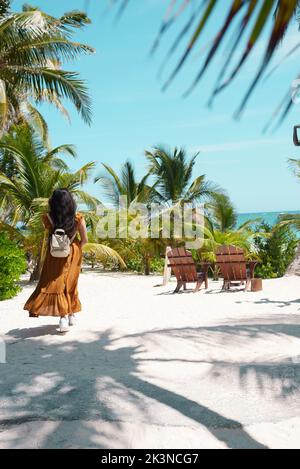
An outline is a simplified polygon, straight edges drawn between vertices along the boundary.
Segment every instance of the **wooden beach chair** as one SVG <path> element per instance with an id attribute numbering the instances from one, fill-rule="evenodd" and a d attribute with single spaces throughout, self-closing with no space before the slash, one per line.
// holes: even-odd
<path id="1" fill-rule="evenodd" d="M 168 250 L 167 254 L 169 262 L 168 267 L 172 268 L 172 273 L 176 276 L 177 282 L 177 286 L 173 293 L 178 293 L 182 287 L 186 290 L 188 283 L 196 283 L 196 288 L 192 291 L 197 292 L 201 289 L 202 284 L 205 283 L 205 288 L 208 289 L 208 278 L 207 274 L 208 268 L 208 264 L 203 263 L 202 268 L 202 272 L 197 272 L 196 266 L 191 253 L 184 248 L 177 248 Z"/>
<path id="2" fill-rule="evenodd" d="M 231 285 L 236 284 L 246 283 L 245 290 L 246 291 L 250 288 L 251 281 L 254 277 L 254 271 L 258 261 L 253 261 L 247 262 L 245 258 L 243 249 L 239 248 L 235 246 L 225 246 L 218 247 L 216 254 L 216 262 L 220 269 L 222 276 L 224 280 L 223 286 L 223 290 L 229 290 Z"/>

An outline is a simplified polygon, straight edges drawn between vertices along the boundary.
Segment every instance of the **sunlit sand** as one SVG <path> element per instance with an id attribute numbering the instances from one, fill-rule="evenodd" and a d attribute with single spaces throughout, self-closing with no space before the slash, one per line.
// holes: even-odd
<path id="1" fill-rule="evenodd" d="M 1 303 L 0 324 L 7 343 L 7 364 L 1 365 L 0 434 L 0 448 L 75 448 L 80 447 L 93 448 L 299 448 L 300 414 L 299 386 L 300 378 L 300 278 L 295 276 L 264 281 L 264 291 L 256 293 L 237 291 L 220 293 L 221 283 L 210 282 L 208 290 L 195 294 L 189 292 L 173 295 L 174 281 L 165 287 L 158 287 L 162 278 L 117 274 L 84 273 L 79 280 L 83 312 L 78 315 L 78 326 L 65 335 L 58 334 L 56 318 L 30 319 L 21 308 L 33 287 L 26 286 L 18 297 Z"/>

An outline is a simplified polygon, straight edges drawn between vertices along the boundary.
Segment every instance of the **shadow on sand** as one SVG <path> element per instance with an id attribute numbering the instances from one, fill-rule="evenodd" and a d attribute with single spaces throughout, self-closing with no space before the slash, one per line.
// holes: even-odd
<path id="1" fill-rule="evenodd" d="M 144 380 L 139 372 L 139 357 L 140 347 L 130 347 L 116 348 L 115 339 L 111 339 L 111 332 L 93 333 L 93 339 L 88 342 L 70 341 L 52 344 L 51 336 L 56 334 L 56 327 L 44 326 L 30 329 L 13 330 L 8 333 L 11 342 L 8 348 L 8 364 L 2 366 L 0 381 L 0 397 L 6 417 L 0 421 L 0 429 L 21 423 L 46 420 L 55 422 L 55 427 L 50 436 L 45 436 L 41 447 L 51 447 L 60 426 L 66 422 L 82 421 L 85 446 L 101 448 L 114 438 L 114 434 L 109 434 L 104 430 L 99 431 L 83 422 L 100 420 L 114 423 L 115 428 L 121 428 L 124 415 L 120 415 L 120 409 L 114 405 L 114 397 L 123 399 L 134 411 L 130 418 L 135 422 L 135 412 L 146 422 L 148 417 L 145 405 L 145 397 L 151 402 L 162 404 L 204 427 L 218 440 L 230 448 L 244 448 L 261 449 L 266 448 L 249 435 L 244 429 L 240 422 L 226 418 L 213 410 L 174 392 Z M 162 331 L 168 334 L 176 333 L 186 337 L 190 334 L 188 329 Z M 78 435 L 70 433 L 67 436 L 68 441 L 78 441 Z M 22 444 L 18 440 L 9 442 L 11 447 Z M 50 335 L 47 345 L 41 338 Z M 225 332 L 233 334 L 238 332 L 224 328 Z M 267 371 L 258 367 L 256 373 L 264 373 Z M 15 368 L 18 363 L 18 373 L 12 372 L 11 367 Z M 201 340 L 201 331 L 199 327 L 198 332 Z M 242 373 L 248 373 L 246 368 Z"/>

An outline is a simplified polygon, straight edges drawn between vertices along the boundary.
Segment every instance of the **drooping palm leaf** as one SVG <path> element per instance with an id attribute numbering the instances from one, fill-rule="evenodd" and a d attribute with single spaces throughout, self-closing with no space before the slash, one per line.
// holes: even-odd
<path id="1" fill-rule="evenodd" d="M 93 254 L 98 261 L 102 262 L 113 261 L 120 265 L 121 268 L 125 269 L 126 265 L 124 261 L 120 255 L 113 249 L 105 245 L 97 243 L 88 243 L 83 247 L 83 252 L 87 254 Z"/>
<path id="2" fill-rule="evenodd" d="M 11 12 L 0 16 L 0 81 L 5 84 L 6 112 L 1 108 L 0 118 L 3 130 L 9 118 L 13 123 L 20 121 L 22 103 L 32 101 L 38 102 L 47 99 L 65 112 L 60 100 L 66 98 L 72 102 L 85 121 L 90 124 L 91 118 L 90 101 L 85 84 L 76 73 L 61 69 L 61 64 L 68 60 L 76 59 L 79 55 L 93 52 L 92 47 L 72 41 L 74 29 L 78 29 L 91 22 L 84 13 L 77 11 L 67 13 L 60 18 L 50 16 L 38 9 L 27 5 L 20 14 Z"/>
<path id="3" fill-rule="evenodd" d="M 206 206 L 208 213 L 208 217 L 211 218 L 212 224 L 214 228 L 222 232 L 232 230 L 236 227 L 238 215 L 229 197 L 225 194 L 220 193 L 215 195 L 212 199 Z"/>
<path id="4" fill-rule="evenodd" d="M 219 49 L 223 46 L 228 35 L 234 30 L 234 33 L 230 40 L 229 47 L 223 50 L 220 71 L 213 86 L 210 102 L 235 79 L 252 56 L 264 32 L 268 30 L 266 44 L 262 60 L 253 76 L 252 81 L 235 115 L 239 118 L 249 99 L 262 77 L 266 75 L 269 65 L 276 51 L 282 42 L 289 26 L 294 20 L 299 7 L 299 0 L 233 0 L 226 2 L 219 0 L 203 0 L 196 3 L 192 0 L 181 0 L 177 2 L 169 0 L 168 12 L 163 20 L 157 37 L 154 42 L 152 50 L 154 53 L 169 29 L 176 26 L 178 17 L 187 14 L 188 18 L 184 26 L 180 31 L 170 49 L 164 62 L 163 67 L 176 50 L 186 35 L 191 34 L 189 39 L 182 55 L 164 83 L 163 90 L 167 89 L 185 65 L 194 49 L 205 37 L 205 28 L 219 17 L 223 18 L 221 26 L 217 32 L 206 56 L 200 55 L 203 59 L 198 72 L 185 94 L 189 94 L 199 83 L 213 62 Z M 293 103 L 289 94 L 285 98 L 278 112 L 280 122 L 285 118 Z M 193 9 L 191 14 L 186 11 L 189 4 Z M 240 57 L 235 53 L 240 50 Z M 122 0 L 114 2 L 121 4 Z M 233 62 L 237 56 L 236 64 Z M 298 44 L 293 50 L 298 49 Z"/>

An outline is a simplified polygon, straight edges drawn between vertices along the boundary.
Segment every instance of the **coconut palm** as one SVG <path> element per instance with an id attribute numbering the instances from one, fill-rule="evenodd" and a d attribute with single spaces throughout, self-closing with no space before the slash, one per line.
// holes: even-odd
<path id="1" fill-rule="evenodd" d="M 35 251 L 36 263 L 32 278 L 33 280 L 38 277 L 46 244 L 46 237 L 41 222 L 41 215 L 48 210 L 48 200 L 54 190 L 63 187 L 67 188 L 73 195 L 77 203 L 83 205 L 86 209 L 83 213 L 91 229 L 95 228 L 97 222 L 96 208 L 100 202 L 83 190 L 83 185 L 88 181 L 95 166 L 95 162 L 88 163 L 75 172 L 70 172 L 66 163 L 62 159 L 60 155 L 66 153 L 75 157 L 75 149 L 69 145 L 63 145 L 54 149 L 44 148 L 43 143 L 30 127 L 24 124 L 13 128 L 12 132 L 1 139 L 0 146 L 0 161 L 3 165 L 3 155 L 8 157 L 14 164 L 9 166 L 9 174 L 5 174 L 5 163 L 0 174 L 0 191 L 5 219 L 1 219 L 1 226 L 7 228 L 23 225 L 22 233 L 26 235 L 26 243 L 30 249 Z M 120 256 L 112 250 L 93 241 L 85 247 L 85 252 L 93 251 L 97 253 L 97 257 L 107 260 L 108 256 L 123 266 Z"/>
<path id="2" fill-rule="evenodd" d="M 10 208 L 10 216 L 7 218 L 14 224 L 18 222 L 28 222 L 32 211 L 32 204 L 35 199 L 47 199 L 50 195 L 54 187 L 68 187 L 78 189 L 84 177 L 86 178 L 95 165 L 91 163 L 82 168 L 78 173 L 70 174 L 66 172 L 67 166 L 61 157 L 64 153 L 75 157 L 75 148 L 71 145 L 62 145 L 53 149 L 45 148 L 42 141 L 36 133 L 27 125 L 24 124 L 13 127 L 10 133 L 5 135 L 0 142 L 0 193 L 2 197 L 2 209 L 6 204 L 6 209 Z M 73 181 L 77 181 L 78 185 L 72 186 Z"/>
<path id="3" fill-rule="evenodd" d="M 243 98 L 237 113 L 239 117 L 259 81 L 264 77 L 275 52 L 284 40 L 288 28 L 298 16 L 300 0 L 231 0 L 224 9 L 224 0 L 207 0 L 201 1 L 189 0 L 169 1 L 168 9 L 152 47 L 152 53 L 157 49 L 161 41 L 170 29 L 180 23 L 179 19 L 183 17 L 183 25 L 179 26 L 173 42 L 168 47 L 167 53 L 163 62 L 163 68 L 170 62 L 175 62 L 170 60 L 184 42 L 183 50 L 173 68 L 165 79 L 163 89 L 167 89 L 192 55 L 193 51 L 202 43 L 208 43 L 208 47 L 202 47 L 202 53 L 198 55 L 201 62 L 193 80 L 186 91 L 186 94 L 190 93 L 199 83 L 220 51 L 221 46 L 224 46 L 228 35 L 230 43 L 222 51 L 223 64 L 221 64 L 220 71 L 213 86 L 211 99 L 231 84 L 253 55 L 261 39 L 265 29 L 268 29 L 262 60 L 257 69 L 253 74 L 252 81 Z M 287 88 L 288 93 L 277 111 L 283 119 L 292 106 L 289 81 Z M 215 21 L 219 25 L 212 40 L 205 37 L 208 23 Z M 120 13 L 128 4 L 129 0 L 117 0 L 113 3 L 120 6 Z M 299 50 L 300 42 L 288 53 L 286 57 Z"/>
<path id="4" fill-rule="evenodd" d="M 102 164 L 106 172 L 95 178 L 95 182 L 101 184 L 104 194 L 110 203 L 111 203 L 116 207 L 118 206 L 120 197 L 126 197 L 128 207 L 134 202 L 147 202 L 152 192 L 152 188 L 147 183 L 150 174 L 146 174 L 139 182 L 137 179 L 134 167 L 130 161 L 126 161 L 124 165 L 122 166 L 119 174 L 115 171 L 110 166 L 103 163 Z"/>
<path id="5" fill-rule="evenodd" d="M 2 2 L 0 10 L 0 132 L 7 129 L 12 122 L 19 122 L 24 116 L 33 115 L 36 121 L 41 119 L 40 113 L 30 104 L 46 101 L 55 105 L 64 112 L 61 100 L 67 98 L 72 102 L 85 121 L 89 123 L 91 119 L 90 100 L 84 83 L 77 73 L 59 68 L 62 62 L 73 59 L 84 53 L 90 53 L 94 50 L 86 45 L 71 41 L 73 32 L 88 24 L 89 20 L 85 14 L 77 11 L 67 13 L 59 18 L 53 17 L 36 8 L 25 6 L 22 12 L 16 13 L 9 10 L 7 2 Z"/>
<path id="6" fill-rule="evenodd" d="M 219 231 L 224 232 L 232 230 L 236 227 L 237 223 L 238 216 L 236 211 L 229 197 L 225 194 L 220 193 L 215 195 L 213 199 L 207 206 L 208 212 L 208 216 L 211 220 L 214 227 Z"/>
<path id="7" fill-rule="evenodd" d="M 41 224 L 41 214 L 47 210 L 49 198 L 54 190 L 61 187 L 66 187 L 73 193 L 78 202 L 87 201 L 96 208 L 97 200 L 85 193 L 82 189 L 82 185 L 89 177 L 91 172 L 94 168 L 95 163 L 89 163 L 84 166 L 74 173 L 67 172 L 67 167 L 59 155 L 64 152 L 75 155 L 74 148 L 68 145 L 63 145 L 51 150 L 44 148 L 42 142 L 29 126 L 24 124 L 14 128 L 11 133 L 2 138 L 0 145 L 0 162 L 4 165 L 0 174 L 0 193 L 2 200 L 2 216 L 5 211 L 5 221 L 14 226 L 21 223 L 30 231 L 37 233 L 43 232 Z M 38 254 L 37 271 L 39 268 L 43 251 L 42 244 Z M 6 172 L 5 160 L 13 163 L 9 165 L 9 173 Z"/>
<path id="8" fill-rule="evenodd" d="M 204 175 L 200 175 L 194 180 L 192 179 L 194 167 L 198 156 L 198 152 L 189 160 L 185 150 L 176 148 L 173 151 L 163 147 L 158 147 L 150 151 L 146 151 L 146 157 L 149 163 L 149 172 L 154 177 L 155 183 L 155 192 L 153 192 L 155 200 L 166 205 L 173 206 L 179 203 L 195 203 L 203 202 L 210 199 L 219 189 L 206 179 Z"/>

